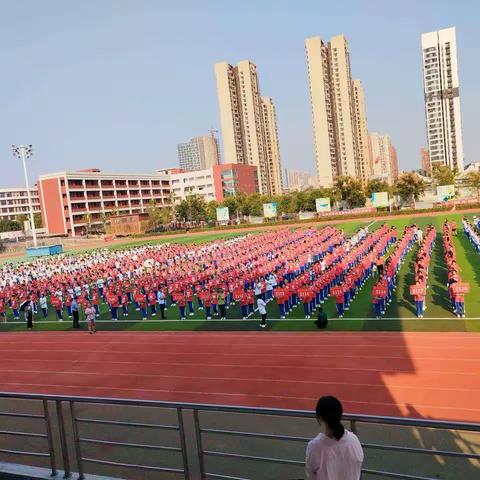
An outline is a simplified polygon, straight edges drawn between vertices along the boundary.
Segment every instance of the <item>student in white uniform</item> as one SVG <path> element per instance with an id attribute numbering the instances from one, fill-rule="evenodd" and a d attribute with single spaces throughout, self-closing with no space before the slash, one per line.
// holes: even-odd
<path id="1" fill-rule="evenodd" d="M 317 404 L 316 411 L 317 420 L 324 429 L 325 433 L 321 433 L 308 443 L 306 454 L 306 480 L 359 480 L 361 475 L 361 468 L 364 457 L 361 445 L 356 435 L 345 429 L 341 423 L 343 409 L 339 400 L 331 396 L 320 397 Z"/>

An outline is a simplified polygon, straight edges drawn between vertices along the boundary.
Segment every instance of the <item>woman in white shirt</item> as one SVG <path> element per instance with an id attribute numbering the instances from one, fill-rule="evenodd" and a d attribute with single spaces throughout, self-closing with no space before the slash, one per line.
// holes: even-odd
<path id="1" fill-rule="evenodd" d="M 258 311 L 261 316 L 261 320 L 260 327 L 265 328 L 266 326 L 266 319 L 267 315 L 266 306 L 266 302 L 262 299 L 264 298 L 259 297 L 257 301 L 257 305 Z"/>
<path id="2" fill-rule="evenodd" d="M 306 454 L 306 480 L 359 480 L 361 475 L 361 468 L 364 457 L 361 445 L 356 435 L 344 428 L 341 422 L 343 411 L 342 405 L 337 398 L 330 396 L 324 396 L 319 399 L 316 409 L 316 414 L 319 424 L 324 427 L 325 433 L 321 433 L 308 443 Z"/>

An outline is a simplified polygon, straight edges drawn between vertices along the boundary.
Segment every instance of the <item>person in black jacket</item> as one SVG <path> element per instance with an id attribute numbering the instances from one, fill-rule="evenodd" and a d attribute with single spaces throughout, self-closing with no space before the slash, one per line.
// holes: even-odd
<path id="1" fill-rule="evenodd" d="M 319 329 L 323 329 L 327 327 L 328 322 L 328 318 L 327 315 L 321 306 L 319 306 L 317 312 L 317 319 L 315 323 Z"/>

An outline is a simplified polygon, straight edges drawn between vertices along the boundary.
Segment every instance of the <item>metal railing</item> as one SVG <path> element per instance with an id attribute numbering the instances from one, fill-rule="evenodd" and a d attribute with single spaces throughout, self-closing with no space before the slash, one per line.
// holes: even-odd
<path id="1" fill-rule="evenodd" d="M 121 469 L 131 471 L 175 474 L 187 480 L 214 478 L 228 480 L 250 480 L 252 476 L 244 476 L 243 471 L 253 472 L 258 464 L 263 472 L 267 465 L 293 468 L 297 472 L 303 471 L 304 465 L 303 456 L 289 456 L 293 448 L 278 448 L 278 442 L 298 446 L 297 453 L 304 449 L 311 436 L 306 436 L 298 422 L 309 422 L 313 430 L 314 412 L 273 409 L 89 397 L 75 397 L 33 394 L 0 393 L 0 404 L 10 400 L 39 402 L 42 413 L 29 413 L 5 410 L 4 405 L 0 406 L 0 417 L 18 418 L 17 426 L 34 419 L 43 421 L 44 433 L 19 430 L 0 430 L 0 437 L 35 438 L 45 440 L 47 445 L 40 451 L 34 451 L 0 448 L 0 454 L 6 456 L 14 455 L 47 459 L 53 476 L 57 474 L 56 455 L 61 456 L 65 478 L 71 477 L 74 464 L 79 480 L 85 479 L 87 465 L 93 465 L 89 473 L 97 473 L 95 465 L 106 471 Z M 343 416 L 347 427 L 362 439 L 364 435 L 358 430 L 367 426 L 394 429 L 398 427 L 425 429 L 437 435 L 447 432 L 467 434 L 480 434 L 480 424 L 347 414 Z M 372 451 L 457 459 L 467 462 L 480 461 L 480 441 L 468 451 L 430 447 L 405 445 L 365 441 L 361 443 L 366 452 L 366 464 Z M 411 480 L 435 480 L 430 476 L 388 470 L 381 465 L 375 468 L 367 466 L 363 469 L 364 478 L 377 477 Z M 136 461 L 121 460 L 130 453 L 140 451 L 158 453 L 165 452 L 168 464 L 155 465 L 142 459 L 138 453 L 134 454 Z M 146 441 L 134 441 L 135 431 L 159 433 L 155 438 L 164 441 L 168 435 L 173 442 L 169 445 Z M 272 421 L 284 422 L 292 418 L 287 434 L 259 430 Z M 258 451 L 242 453 L 248 444 L 260 440 L 278 455 L 263 454 Z M 223 471 L 210 467 L 211 459 L 220 459 L 227 462 Z M 240 426 L 227 429 L 223 417 L 237 419 Z M 109 452 L 111 456 L 98 458 L 87 452 L 89 445 L 94 451 Z M 116 438 L 103 438 L 108 428 L 117 429 Z M 218 443 L 225 448 L 208 446 L 214 437 L 225 439 Z M 300 472 L 275 478 L 288 479 L 299 478 Z M 228 448 L 226 439 L 235 439 L 238 443 L 234 447 Z M 136 420 L 131 418 L 132 413 L 140 414 L 148 420 Z M 169 422 L 156 420 L 161 415 L 171 417 Z M 119 459 L 114 450 L 123 449 Z M 387 437 L 394 437 L 394 432 L 389 431 Z M 243 462 L 251 464 L 246 471 Z M 94 408 L 104 408 L 100 413 Z"/>

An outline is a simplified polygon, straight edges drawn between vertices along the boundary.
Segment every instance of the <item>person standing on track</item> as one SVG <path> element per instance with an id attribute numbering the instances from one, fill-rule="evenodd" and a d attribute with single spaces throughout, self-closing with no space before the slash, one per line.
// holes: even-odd
<path id="1" fill-rule="evenodd" d="M 87 320 L 88 330 L 90 334 L 96 333 L 96 327 L 95 323 L 96 317 L 96 311 L 93 305 L 89 302 L 86 307 L 84 311 L 86 322 Z"/>
<path id="2" fill-rule="evenodd" d="M 79 329 L 80 328 L 79 319 L 79 308 L 80 308 L 76 298 L 74 297 L 73 297 L 70 305 L 71 311 L 73 318 L 73 326 L 74 330 L 75 328 Z"/>
<path id="3" fill-rule="evenodd" d="M 336 398 L 331 396 L 323 396 L 319 400 L 316 407 L 316 415 L 318 423 L 324 428 L 325 433 L 321 433 L 309 442 L 306 451 L 306 480 L 359 480 L 361 476 L 361 469 L 364 458 L 364 454 L 359 440 L 355 434 L 345 429 L 341 422 L 343 411 L 342 403 Z"/>
<path id="4" fill-rule="evenodd" d="M 166 303 L 166 296 L 162 289 L 159 289 L 157 293 L 157 299 L 159 306 L 160 311 L 161 319 L 166 319 L 165 315 Z"/>
<path id="5" fill-rule="evenodd" d="M 265 300 L 261 297 L 260 296 L 257 300 L 257 305 L 259 313 L 261 316 L 261 320 L 260 327 L 265 329 L 266 325 L 267 312 L 266 309 L 266 304 Z"/>

